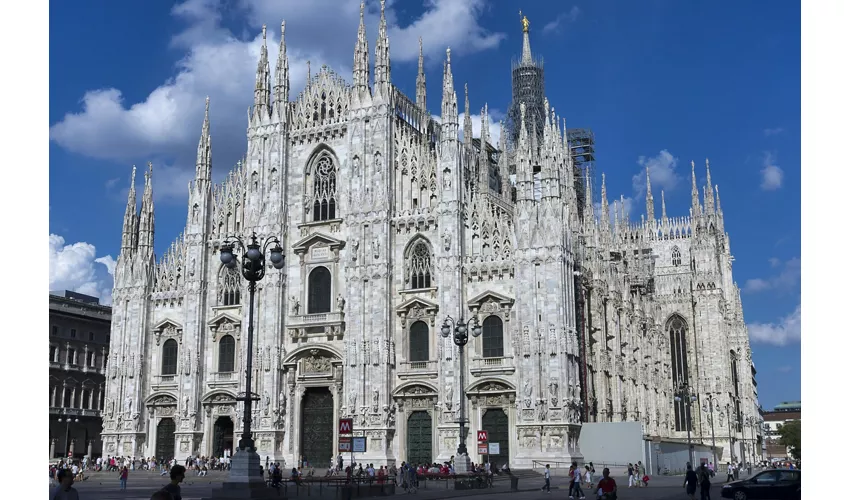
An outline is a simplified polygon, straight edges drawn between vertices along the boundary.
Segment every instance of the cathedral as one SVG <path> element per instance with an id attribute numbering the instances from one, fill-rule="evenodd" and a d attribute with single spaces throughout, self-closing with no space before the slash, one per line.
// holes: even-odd
<path id="1" fill-rule="evenodd" d="M 754 369 L 718 191 L 705 164 L 706 185 L 699 187 L 692 163 L 692 203 L 688 216 L 668 217 L 662 192 L 658 218 L 647 171 L 646 213 L 637 223 L 608 200 L 604 174 L 597 192 L 592 172 L 576 167 L 566 132 L 543 90 L 543 63 L 532 56 L 528 20 L 523 18 L 523 51 L 513 65 L 514 95 L 499 141 L 491 141 L 487 106 L 481 112 L 481 136 L 474 139 L 467 91 L 461 125 L 450 50 L 445 51 L 439 120 L 428 113 L 421 46 L 415 99 L 405 96 L 391 80 L 390 48 L 382 0 L 380 27 L 371 61 L 362 10 L 350 83 L 325 65 L 309 76 L 304 89 L 290 101 L 289 66 L 282 23 L 279 56 L 272 72 L 264 35 L 248 126 L 246 154 L 220 184 L 213 184 L 209 99 L 198 146 L 195 178 L 190 185 L 185 229 L 162 256 L 155 256 L 151 169 L 145 172 L 141 208 L 137 208 L 134 166 L 115 277 L 113 316 L 102 433 L 104 455 L 175 457 L 229 455 L 236 447 L 242 427 L 247 351 L 253 348 L 252 427 L 259 457 L 325 468 L 340 449 L 338 418 L 353 418 L 353 435 L 366 441 L 353 459 L 374 464 L 441 462 L 456 454 L 460 435 L 458 421 L 465 416 L 470 459 L 484 462 L 475 443 L 478 429 L 499 445 L 488 459 L 498 466 L 529 467 L 533 461 L 582 459 L 578 436 L 585 422 L 641 422 L 645 439 L 684 442 L 688 429 L 697 442 L 710 443 L 709 418 L 724 460 L 743 454 L 749 421 L 758 415 Z M 283 270 L 269 268 L 255 290 L 253 345 L 248 346 L 248 285 L 237 270 L 222 266 L 219 251 L 235 235 L 243 237 L 280 237 L 285 259 Z M 482 329 L 462 350 L 440 332 L 448 317 L 450 326 L 476 318 Z M 698 399 L 676 397 L 683 382 Z"/>

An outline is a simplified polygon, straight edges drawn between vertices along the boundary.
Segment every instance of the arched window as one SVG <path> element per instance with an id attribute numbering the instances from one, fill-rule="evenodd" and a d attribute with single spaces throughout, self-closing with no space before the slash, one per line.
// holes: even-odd
<path id="1" fill-rule="evenodd" d="M 229 335 L 224 335 L 219 341 L 218 366 L 218 372 L 234 372 L 235 370 L 234 364 L 235 356 L 235 340 L 233 336 Z"/>
<path id="2" fill-rule="evenodd" d="M 409 285 L 410 289 L 416 289 L 431 288 L 432 267 L 431 252 L 430 248 L 426 241 L 419 239 L 409 251 L 408 258 Z"/>
<path id="3" fill-rule="evenodd" d="M 687 327 L 684 319 L 677 315 L 670 318 L 667 324 L 667 329 L 670 339 L 671 360 L 672 366 L 672 383 L 674 388 L 682 381 L 689 381 L 687 350 Z M 681 431 L 687 430 L 690 419 L 690 406 L 684 400 L 674 403 L 674 409 L 675 431 Z"/>
<path id="4" fill-rule="evenodd" d="M 682 261 L 680 250 L 679 251 L 678 247 L 674 247 L 672 253 L 672 260 L 673 266 L 677 267 L 681 265 Z"/>
<path id="5" fill-rule="evenodd" d="M 409 339 L 409 362 L 421 362 L 429 360 L 429 329 L 426 323 L 422 321 L 417 321 L 410 326 Z"/>
<path id="6" fill-rule="evenodd" d="M 220 275 L 219 288 L 219 304 L 226 306 L 240 305 L 240 295 L 241 283 L 239 271 L 236 269 L 230 269 L 223 267 Z"/>
<path id="7" fill-rule="evenodd" d="M 312 270 L 308 279 L 308 314 L 326 313 L 331 311 L 331 275 L 327 268 L 320 266 Z"/>
<path id="8" fill-rule="evenodd" d="M 162 350 L 162 358 L 161 375 L 176 375 L 177 369 L 178 343 L 173 339 L 169 339 L 164 342 Z"/>
<path id="9" fill-rule="evenodd" d="M 63 407 L 66 408 L 71 408 L 72 406 L 72 394 L 73 390 L 72 387 L 66 385 L 64 390 L 64 394 Z"/>
<path id="10" fill-rule="evenodd" d="M 92 409 L 89 407 L 90 399 L 90 392 L 87 388 L 82 391 L 82 395 L 80 407 L 82 409 Z"/>
<path id="11" fill-rule="evenodd" d="M 486 318 L 483 323 L 482 354 L 484 358 L 495 358 L 504 356 L 504 347 L 503 324 L 502 320 L 494 314 Z"/>
<path id="12" fill-rule="evenodd" d="M 327 154 L 322 154 L 314 164 L 312 171 L 313 192 L 312 197 L 313 221 L 322 221 L 336 218 L 336 195 L 337 191 L 336 176 L 336 167 L 331 157 Z"/>

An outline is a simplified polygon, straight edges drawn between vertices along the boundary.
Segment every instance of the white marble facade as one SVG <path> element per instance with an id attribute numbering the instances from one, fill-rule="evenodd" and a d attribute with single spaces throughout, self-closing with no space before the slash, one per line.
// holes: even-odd
<path id="1" fill-rule="evenodd" d="M 352 84 L 323 66 L 293 102 L 289 100 L 289 71 L 283 35 L 274 74 L 263 47 L 244 158 L 220 185 L 211 183 L 209 101 L 198 150 L 196 178 L 190 187 L 185 231 L 157 261 L 153 254 L 154 219 L 150 172 L 146 173 L 141 212 L 136 211 L 136 190 L 131 186 L 115 278 L 111 352 L 104 417 L 104 454 L 189 456 L 214 454 L 231 445 L 227 422 L 241 430 L 241 406 L 233 398 L 244 389 L 248 318 L 247 283 L 221 266 L 217 253 L 226 236 L 280 236 L 287 261 L 282 272 L 270 267 L 256 292 L 253 391 L 259 397 L 252 418 L 259 455 L 294 464 L 313 443 L 316 430 L 332 438 L 332 450 L 313 464 L 324 468 L 337 449 L 336 418 L 353 416 L 356 433 L 367 436 L 367 452 L 356 459 L 377 464 L 407 461 L 414 445 L 440 461 L 456 453 L 460 396 L 466 393 L 470 457 L 478 462 L 475 430 L 490 425 L 504 427 L 501 459 L 518 468 L 539 460 L 579 459 L 578 436 L 581 421 L 642 420 L 647 435 L 682 439 L 685 428 L 676 426 L 672 392 L 674 373 L 684 372 L 693 386 L 751 414 L 755 408 L 749 349 L 720 202 L 709 182 L 702 204 L 695 190 L 690 218 L 655 218 L 650 188 L 645 222 L 629 224 L 626 213 L 610 222 L 603 176 L 601 213 L 594 214 L 592 196 L 579 208 L 569 145 L 548 102 L 542 142 L 522 134 L 508 156 L 506 139 L 484 148 L 472 140 L 467 96 L 463 140 L 459 140 L 458 103 L 447 49 L 439 124 L 426 112 L 424 74 L 420 66 L 415 103 L 390 83 L 389 40 L 382 20 L 370 83 L 369 52 L 362 21 L 356 45 Z M 458 387 L 458 348 L 438 334 L 445 316 L 480 319 L 486 333 L 468 344 L 464 387 Z M 331 392 L 330 420 L 319 420 L 304 407 L 317 390 Z M 683 357 L 671 352 L 670 327 L 685 328 Z M 708 439 L 707 420 L 695 406 L 694 433 Z M 737 363 L 738 388 L 733 385 L 732 362 Z M 486 107 L 481 130 L 488 131 Z"/>

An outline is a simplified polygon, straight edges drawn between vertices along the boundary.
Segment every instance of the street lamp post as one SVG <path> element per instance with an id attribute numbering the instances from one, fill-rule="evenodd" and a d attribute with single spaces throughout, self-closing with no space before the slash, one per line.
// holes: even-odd
<path id="1" fill-rule="evenodd" d="M 711 429 L 712 441 L 712 451 L 715 471 L 719 466 L 717 459 L 716 448 L 715 433 L 713 416 L 713 412 L 717 403 L 717 401 L 712 394 L 706 394 L 706 400 L 704 403 L 704 410 L 707 410 Z"/>
<path id="2" fill-rule="evenodd" d="M 732 433 L 732 421 L 730 417 L 731 405 L 730 403 L 726 403 L 725 406 L 727 420 L 728 430 L 729 447 L 730 457 L 730 463 L 735 463 L 735 458 L 733 454 L 734 448 Z"/>
<path id="3" fill-rule="evenodd" d="M 231 478 L 241 483 L 262 483 L 260 458 L 256 451 L 251 429 L 252 402 L 256 399 L 252 393 L 253 351 L 253 318 L 256 283 L 264 277 L 266 268 L 265 253 L 269 250 L 269 258 L 274 268 L 279 270 L 284 267 L 283 250 L 277 237 L 271 235 L 260 244 L 255 233 L 252 234 L 246 245 L 238 235 L 225 239 L 220 249 L 220 261 L 229 269 L 234 269 L 239 265 L 236 253 L 241 254 L 241 275 L 248 281 L 249 299 L 249 310 L 247 340 L 247 353 L 245 391 L 244 396 L 237 397 L 237 401 L 244 401 L 243 430 L 238 446 L 238 452 L 234 456 L 231 467 Z"/>
<path id="4" fill-rule="evenodd" d="M 469 466 L 468 455 L 466 444 L 465 427 L 466 427 L 465 410 L 464 373 L 464 349 L 469 340 L 470 329 L 473 336 L 477 337 L 481 335 L 482 329 L 478 321 L 477 316 L 473 316 L 470 320 L 464 321 L 462 315 L 459 320 L 455 321 L 451 316 L 447 316 L 442 325 L 441 333 L 444 338 L 448 338 L 453 333 L 453 343 L 458 346 L 459 366 L 459 392 L 460 396 L 459 413 L 458 421 L 460 428 L 459 442 L 457 452 L 459 457 L 467 457 L 461 458 L 457 461 Z"/>
<path id="5" fill-rule="evenodd" d="M 69 452 L 69 427 L 71 422 L 78 423 L 80 419 L 76 418 L 72 419 L 70 416 L 64 419 L 60 417 L 57 421 L 66 423 L 65 442 L 65 446 L 63 450 L 63 459 L 66 459 Z"/>
<path id="6" fill-rule="evenodd" d="M 686 380 L 680 380 L 674 391 L 674 400 L 677 402 L 685 402 L 686 414 L 686 419 L 687 437 L 689 456 L 689 461 L 692 466 L 694 465 L 693 448 L 691 438 L 691 405 L 698 399 Z"/>

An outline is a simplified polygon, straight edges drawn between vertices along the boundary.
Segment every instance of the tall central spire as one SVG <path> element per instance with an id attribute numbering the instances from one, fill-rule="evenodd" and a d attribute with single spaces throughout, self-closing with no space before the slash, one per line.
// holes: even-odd
<path id="1" fill-rule="evenodd" d="M 260 58 L 258 62 L 255 87 L 254 116 L 263 118 L 269 116 L 270 108 L 271 79 L 266 36 L 266 25 L 262 26 L 262 42 Z"/>
<path id="2" fill-rule="evenodd" d="M 378 37 L 375 49 L 375 71 L 374 80 L 376 92 L 388 95 L 390 80 L 390 66 L 389 43 L 385 13 L 385 0 L 381 0 L 380 4 L 381 8 Z"/>
<path id="3" fill-rule="evenodd" d="M 523 28 L 523 43 L 521 61 L 522 64 L 533 64 L 532 54 L 531 52 L 529 34 L 529 27 L 530 23 L 528 19 L 522 13 L 522 11 L 520 11 L 521 20 Z"/>

